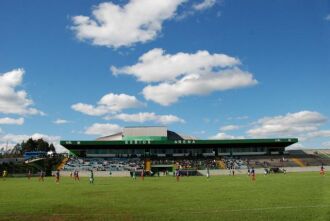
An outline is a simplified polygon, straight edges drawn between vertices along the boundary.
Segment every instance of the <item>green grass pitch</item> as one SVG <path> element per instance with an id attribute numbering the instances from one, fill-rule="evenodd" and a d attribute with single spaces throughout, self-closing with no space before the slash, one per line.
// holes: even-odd
<path id="1" fill-rule="evenodd" d="M 30 180 L 26 178 L 8 178 L 4 181 L 0 178 L 0 220 L 27 220 L 31 221 L 38 220 L 142 220 L 152 220 L 159 221 L 176 220 L 180 221 L 187 220 L 191 221 L 228 220 L 258 221 L 273 220 L 304 220 L 308 221 L 317 220 L 330 220 L 330 176 L 321 176 L 317 173 L 290 173 L 265 176 L 258 174 L 256 182 L 252 182 L 248 176 L 223 176 L 211 177 L 209 181 L 204 177 L 181 177 L 180 182 L 176 182 L 174 177 L 146 177 L 143 182 L 139 177 L 135 181 L 129 178 L 96 178 L 93 185 L 89 184 L 88 179 L 84 177 L 79 183 L 68 177 L 62 177 L 60 184 L 55 184 L 53 177 L 46 178 L 44 183 L 38 182 L 37 177 Z"/>

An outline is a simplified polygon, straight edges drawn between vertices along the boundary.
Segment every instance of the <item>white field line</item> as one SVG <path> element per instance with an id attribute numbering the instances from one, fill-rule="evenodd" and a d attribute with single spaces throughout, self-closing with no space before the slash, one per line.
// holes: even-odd
<path id="1" fill-rule="evenodd" d="M 297 209 L 318 208 L 329 208 L 330 206 L 330 205 L 324 204 L 322 205 L 310 205 L 302 206 L 304 205 L 296 206 L 289 206 L 267 207 L 251 208 L 241 209 L 233 209 L 227 210 L 219 209 L 207 211 L 199 211 L 185 210 L 181 210 L 180 213 L 196 214 L 213 213 L 235 212 L 240 212 L 259 211 L 274 210 L 293 209 Z M 55 213 L 53 214 L 38 214 L 39 217 L 46 216 L 84 216 L 85 214 L 79 213 Z M 86 217 L 87 216 L 103 216 L 116 215 L 126 215 L 130 214 L 126 212 L 108 213 L 95 213 L 91 212 L 90 214 L 86 214 Z M 148 215 L 159 214 L 159 211 L 154 211 L 156 212 L 150 211 L 152 212 L 143 212 L 142 215 L 144 214 Z M 9 217 L 22 217 L 19 215 L 6 215 Z M 174 211 L 166 211 L 165 213 L 171 213 L 176 212 Z M 24 216 L 28 217 L 33 215 L 24 214 Z M 137 213 L 133 215 L 140 215 Z M 164 214 L 164 213 L 163 211 L 162 214 Z M 6 214 L 1 214 L 4 215 Z"/>

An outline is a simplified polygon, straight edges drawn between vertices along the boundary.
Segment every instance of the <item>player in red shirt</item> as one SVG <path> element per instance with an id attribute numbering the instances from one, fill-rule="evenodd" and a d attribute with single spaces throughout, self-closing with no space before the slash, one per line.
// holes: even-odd
<path id="1" fill-rule="evenodd" d="M 255 169 L 252 167 L 251 171 L 252 181 L 256 181 L 256 176 Z"/>
<path id="2" fill-rule="evenodd" d="M 322 165 L 320 169 L 320 175 L 323 175 L 324 177 L 325 173 L 324 166 Z"/>
<path id="3" fill-rule="evenodd" d="M 44 179 L 45 173 L 42 169 L 40 172 L 39 181 L 40 183 L 40 181 L 44 182 Z"/>
<path id="4" fill-rule="evenodd" d="M 175 174 L 177 183 L 178 181 L 179 183 L 180 175 L 180 170 L 178 169 L 176 169 Z"/>
<path id="5" fill-rule="evenodd" d="M 60 178 L 60 172 L 58 169 L 55 174 L 56 182 L 58 184 L 59 184 Z"/>

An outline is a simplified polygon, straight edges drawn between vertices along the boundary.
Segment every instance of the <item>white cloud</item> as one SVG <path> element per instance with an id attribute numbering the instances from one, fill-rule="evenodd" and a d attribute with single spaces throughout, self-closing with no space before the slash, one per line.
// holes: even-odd
<path id="1" fill-rule="evenodd" d="M 330 141 L 326 141 L 328 142 L 324 142 L 320 145 L 323 147 L 328 148 L 330 149 Z"/>
<path id="2" fill-rule="evenodd" d="M 227 125 L 222 127 L 221 126 L 220 131 L 228 131 L 237 130 L 241 128 L 241 126 L 237 125 Z"/>
<path id="3" fill-rule="evenodd" d="M 257 80 L 253 79 L 253 75 L 247 72 L 244 72 L 236 68 L 229 70 L 222 71 L 215 73 L 211 73 L 203 75 L 194 74 L 188 75 L 184 77 L 176 82 L 172 83 L 162 83 L 154 86 L 150 85 L 145 87 L 142 92 L 146 100 L 151 100 L 162 105 L 166 106 L 171 104 L 177 102 L 180 97 L 195 95 L 206 95 L 211 93 L 215 91 L 221 91 L 251 86 L 257 84 Z"/>
<path id="4" fill-rule="evenodd" d="M 0 124 L 10 124 L 19 125 L 23 125 L 24 123 L 24 118 L 19 118 L 17 119 L 5 117 L 6 118 L 0 118 Z"/>
<path id="5" fill-rule="evenodd" d="M 223 54 L 211 54 L 207 51 L 198 51 L 193 54 L 185 53 L 181 52 L 173 55 L 169 54 L 165 54 L 164 50 L 160 48 L 155 48 L 142 55 L 137 64 L 130 66 L 126 66 L 121 68 L 111 67 L 113 74 L 126 74 L 135 76 L 139 81 L 146 82 L 174 81 L 181 76 L 195 74 L 208 74 L 215 69 L 230 67 L 240 64 L 239 59 Z"/>
<path id="6" fill-rule="evenodd" d="M 266 136 L 270 137 L 277 136 L 297 136 L 306 137 L 307 133 L 315 132 L 319 130 L 320 125 L 326 122 L 327 118 L 321 114 L 317 112 L 309 111 L 302 111 L 294 113 L 289 113 L 284 116 L 280 115 L 281 116 L 267 117 L 263 118 L 259 120 L 255 123 L 255 127 L 247 131 L 250 136 L 257 137 L 262 137 Z"/>
<path id="7" fill-rule="evenodd" d="M 328 14 L 324 19 L 328 21 L 330 21 L 330 14 Z"/>
<path id="8" fill-rule="evenodd" d="M 197 3 L 192 4 L 191 9 L 187 9 L 182 11 L 181 14 L 176 15 L 175 19 L 177 20 L 181 20 L 186 18 L 190 16 L 193 16 L 196 12 L 200 12 L 204 10 L 208 9 L 214 6 L 217 2 L 220 3 L 222 2 L 218 0 L 202 0 Z M 219 17 L 218 12 L 216 16 Z"/>
<path id="9" fill-rule="evenodd" d="M 52 122 L 55 124 L 65 124 L 72 123 L 70 121 L 63 119 L 58 119 Z"/>
<path id="10" fill-rule="evenodd" d="M 193 8 L 198 11 L 204 10 L 213 7 L 216 2 L 216 0 L 204 0 L 201 2 L 193 5 Z"/>
<path id="11" fill-rule="evenodd" d="M 248 116 L 239 116 L 235 117 L 228 117 L 227 120 L 245 120 L 249 118 Z"/>
<path id="12" fill-rule="evenodd" d="M 113 134 L 121 131 L 122 129 L 121 127 L 115 124 L 107 124 L 95 123 L 89 127 L 85 130 L 85 134 L 90 135 L 97 135 L 104 136 Z"/>
<path id="13" fill-rule="evenodd" d="M 310 132 L 306 134 L 306 139 L 312 139 L 320 137 L 330 137 L 330 130 L 320 130 L 316 131 Z"/>
<path id="14" fill-rule="evenodd" d="M 31 135 L 21 134 L 7 134 L 0 136 L 0 143 L 2 143 L 2 146 L 7 146 L 10 148 L 14 147 L 16 144 L 21 143 L 31 138 L 35 140 L 42 139 L 50 143 L 53 143 L 55 147 L 57 152 L 66 152 L 67 150 L 63 147 L 60 145 L 60 141 L 61 137 L 59 136 L 55 136 L 47 135 L 39 133 L 35 133 Z"/>
<path id="15" fill-rule="evenodd" d="M 299 150 L 304 148 L 305 146 L 301 143 L 295 143 L 285 148 L 287 150 Z"/>
<path id="16" fill-rule="evenodd" d="M 97 45 L 117 48 L 124 46 L 130 46 L 139 42 L 143 43 L 154 39 L 158 36 L 162 29 L 162 25 L 164 21 L 173 18 L 177 9 L 185 0 L 158 1 L 152 0 L 131 0 L 124 6 L 117 5 L 111 2 L 105 2 L 93 7 L 92 14 L 90 17 L 81 15 L 73 17 L 73 29 L 78 39 L 91 41 L 92 45 Z"/>
<path id="17" fill-rule="evenodd" d="M 323 138 L 330 138 L 330 130 L 321 129 L 327 121 L 327 118 L 319 112 L 313 111 L 304 110 L 304 111 L 269 117 L 264 117 L 249 125 L 252 127 L 246 131 L 247 136 L 251 138 L 267 138 L 290 137 L 296 137 L 299 139 L 299 143 L 294 145 L 290 145 L 289 149 L 297 149 L 304 148 L 306 141 L 309 147 L 313 143 L 318 143 Z M 244 127 L 237 125 L 227 125 L 220 128 L 220 132 L 214 136 L 209 139 L 244 139 L 244 136 L 233 136 L 224 132 L 234 130 Z"/>
<path id="18" fill-rule="evenodd" d="M 209 139 L 244 139 L 244 136 L 235 136 L 231 135 L 221 132 L 219 132 L 219 133 L 215 135 L 210 137 Z"/>
<path id="19" fill-rule="evenodd" d="M 181 52 L 173 55 L 165 53 L 163 49 L 156 48 L 146 53 L 139 58 L 139 62 L 135 65 L 119 68 L 112 66 L 111 69 L 114 75 L 122 74 L 133 75 L 140 81 L 151 83 L 152 82 L 159 82 L 158 84 L 146 86 L 142 92 L 146 100 L 151 100 L 162 105 L 169 105 L 178 101 L 179 97 L 194 95 L 205 95 L 216 91 L 220 91 L 250 86 L 257 84 L 252 74 L 241 70 L 237 67 L 240 63 L 239 59 L 223 54 L 211 54 L 206 51 L 199 51 L 193 54 L 185 53 Z"/>
<path id="20" fill-rule="evenodd" d="M 93 105 L 81 103 L 77 103 L 73 105 L 72 104 L 71 108 L 76 111 L 83 113 L 87 115 L 94 116 L 100 116 L 113 111 L 108 110 L 106 107 L 100 106 L 94 107 Z"/>
<path id="21" fill-rule="evenodd" d="M 112 116 L 109 116 L 104 119 L 110 120 L 114 119 L 121 120 L 127 122 L 135 122 L 142 123 L 146 122 L 151 121 L 166 125 L 173 123 L 182 123 L 186 122 L 182 119 L 174 115 L 156 115 L 155 113 L 151 112 L 142 112 L 135 114 L 127 114 L 123 113 Z"/>
<path id="22" fill-rule="evenodd" d="M 29 98 L 27 92 L 23 90 L 16 90 L 16 87 L 20 86 L 23 81 L 23 77 L 25 72 L 24 69 L 15 69 L 11 71 L 1 74 L 0 75 L 0 113 L 8 114 L 29 115 L 36 115 L 38 114 L 43 115 L 44 113 L 36 109 L 31 107 L 33 105 L 33 101 Z"/>
<path id="23" fill-rule="evenodd" d="M 96 106 L 90 105 L 91 104 L 78 103 L 71 106 L 72 109 L 79 112 L 89 115 L 94 116 L 101 116 L 106 114 L 110 114 L 122 111 L 124 109 L 132 108 L 136 108 L 144 106 L 143 102 L 138 101 L 136 97 L 124 94 L 117 94 L 109 93 L 101 98 L 98 102 Z"/>

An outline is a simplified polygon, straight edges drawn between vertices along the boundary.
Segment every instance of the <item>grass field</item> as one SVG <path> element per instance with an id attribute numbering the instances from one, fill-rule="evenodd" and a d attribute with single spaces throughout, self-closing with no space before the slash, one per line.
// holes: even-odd
<path id="1" fill-rule="evenodd" d="M 135 182 L 129 178 L 96 178 L 94 185 L 90 185 L 87 178 L 83 178 L 79 183 L 67 177 L 62 177 L 60 184 L 55 184 L 53 177 L 47 178 L 44 183 L 37 182 L 37 178 L 29 180 L 25 178 L 9 178 L 4 181 L 0 179 L 0 220 L 27 220 L 31 221 L 38 220 L 154 220 L 158 221 L 167 220 L 187 220 L 191 221 L 198 220 L 206 221 L 211 220 L 242 220 L 246 221 L 269 220 L 330 220 L 330 176 L 321 176 L 317 173 L 290 173 L 285 175 L 281 174 L 268 176 L 258 175 L 257 181 L 253 183 L 247 176 L 239 176 L 231 177 L 225 176 L 211 177 L 209 181 L 204 177 L 184 177 L 177 183 L 173 177 L 146 177 L 144 181 L 138 178 Z"/>

